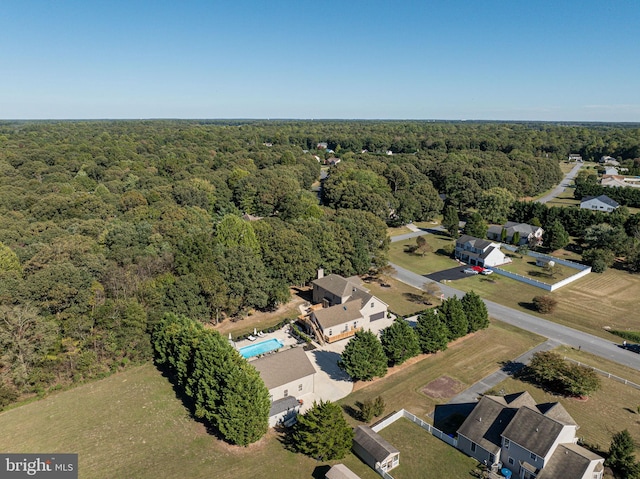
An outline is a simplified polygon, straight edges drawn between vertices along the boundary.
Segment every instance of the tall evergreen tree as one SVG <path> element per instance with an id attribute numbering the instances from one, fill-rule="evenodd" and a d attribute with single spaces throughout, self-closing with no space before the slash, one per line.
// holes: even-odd
<path id="1" fill-rule="evenodd" d="M 417 355 L 420 353 L 420 347 L 418 341 L 417 335 L 413 328 L 409 325 L 407 321 L 399 317 L 392 325 L 383 330 L 381 338 L 381 344 L 390 364 L 394 365 L 403 363 L 408 359 Z"/>
<path id="2" fill-rule="evenodd" d="M 609 451 L 609 455 L 606 460 L 605 464 L 610 467 L 622 477 L 627 478 L 636 478 L 640 472 L 640 465 L 635 461 L 634 448 L 635 448 L 633 438 L 627 429 L 617 433 L 613 436 Z"/>
<path id="3" fill-rule="evenodd" d="M 480 214 L 475 212 L 470 215 L 465 225 L 464 233 L 471 236 L 482 239 L 486 237 L 487 232 L 488 228 L 487 224 Z"/>
<path id="4" fill-rule="evenodd" d="M 461 301 L 455 296 L 444 301 L 438 309 L 438 315 L 440 315 L 448 330 L 448 337 L 450 341 L 466 335 L 469 329 L 469 324 L 464 311 Z"/>
<path id="5" fill-rule="evenodd" d="M 419 316 L 416 330 L 420 347 L 423 353 L 434 353 L 438 351 L 443 351 L 447 349 L 448 337 L 448 329 L 435 309 L 428 309 Z"/>
<path id="6" fill-rule="evenodd" d="M 565 229 L 560 221 L 556 219 L 545 231 L 544 236 L 544 244 L 548 246 L 551 250 L 555 250 L 563 248 L 568 245 L 570 240 L 569 235 Z"/>
<path id="7" fill-rule="evenodd" d="M 351 448 L 354 434 L 352 429 L 346 421 L 340 407 L 336 404 L 329 401 L 320 401 L 320 403 L 314 402 L 313 406 L 304 414 L 299 416 L 291 435 L 291 441 L 298 452 L 308 455 L 319 460 L 330 460 L 343 458 Z"/>
<path id="8" fill-rule="evenodd" d="M 487 328 L 489 325 L 489 318 L 486 306 L 483 300 L 475 292 L 471 291 L 462 296 L 461 303 L 468 322 L 468 332 L 473 332 L 478 330 Z"/>
<path id="9" fill-rule="evenodd" d="M 454 238 L 458 238 L 459 222 L 459 218 L 457 209 L 453 205 L 449 205 L 445 208 L 441 225 L 449 232 L 449 234 Z"/>
<path id="10" fill-rule="evenodd" d="M 372 379 L 376 376 L 381 377 L 385 375 L 387 371 L 387 359 L 379 339 L 370 331 L 365 330 L 356 332 L 355 336 L 348 342 L 337 364 L 355 380 L 361 380 L 368 381 Z"/>
<path id="11" fill-rule="evenodd" d="M 271 403 L 268 390 L 258 372 L 255 368 L 242 359 L 236 365 L 223 391 L 221 402 L 215 414 L 217 427 L 226 440 L 234 444 L 245 446 L 259 440 L 268 430 L 269 411 Z"/>

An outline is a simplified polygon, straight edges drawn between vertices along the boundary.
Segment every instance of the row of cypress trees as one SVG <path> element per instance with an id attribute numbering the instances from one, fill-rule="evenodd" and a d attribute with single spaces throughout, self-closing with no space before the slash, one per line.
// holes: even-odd
<path id="1" fill-rule="evenodd" d="M 246 361 L 217 331 L 204 328 L 202 324 L 182 315 L 167 313 L 155 329 L 152 340 L 157 363 L 169 369 L 177 386 L 193 403 L 195 417 L 204 419 L 230 443 L 245 446 L 258 440 L 268 431 L 268 419 L 270 404 L 269 392 L 257 370 Z"/>

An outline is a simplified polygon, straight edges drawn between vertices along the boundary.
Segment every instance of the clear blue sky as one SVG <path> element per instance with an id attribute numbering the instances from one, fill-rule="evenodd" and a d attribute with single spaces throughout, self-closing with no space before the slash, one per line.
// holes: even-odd
<path id="1" fill-rule="evenodd" d="M 324 0 L 201 0 L 110 1 L 96 0 L 11 0 L 3 2 L 0 17 L 0 119 L 116 118 L 351 118 L 603 121 L 640 121 L 640 0 Z"/>

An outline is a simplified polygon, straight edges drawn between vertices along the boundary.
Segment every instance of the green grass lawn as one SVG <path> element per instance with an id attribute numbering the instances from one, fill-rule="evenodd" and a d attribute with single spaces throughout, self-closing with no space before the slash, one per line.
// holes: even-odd
<path id="1" fill-rule="evenodd" d="M 474 470 L 478 462 L 462 453 L 453 447 L 433 436 L 419 426 L 402 417 L 378 433 L 400 451 L 400 465 L 390 472 L 394 479 L 428 479 L 449 477 L 454 478 L 463 478 L 470 477 L 469 473 Z"/>
<path id="2" fill-rule="evenodd" d="M 597 447 L 603 452 L 607 451 L 613 434 L 624 429 L 628 429 L 637 444 L 640 444 L 640 414 L 636 411 L 640 403 L 640 391 L 631 387 L 601 376 L 602 388 L 591 396 L 586 401 L 549 394 L 531 384 L 523 382 L 510 378 L 494 388 L 496 390 L 504 389 L 506 394 L 527 390 L 538 403 L 559 401 L 580 426 L 577 435 L 589 444 Z M 576 351 L 567 347 L 557 349 L 559 353 L 617 375 L 637 382 L 637 371 L 618 365 L 580 351 Z"/>
<path id="3" fill-rule="evenodd" d="M 382 287 L 379 283 L 375 282 L 365 283 L 365 287 L 374 295 L 389 305 L 389 309 L 395 313 L 405 317 L 410 316 L 430 306 L 423 304 L 423 298 L 420 291 L 406 284 L 388 277 L 385 281 L 390 287 Z M 429 298 L 435 307 L 440 304 L 440 300 L 435 298 Z"/>
<path id="4" fill-rule="evenodd" d="M 546 274 L 544 268 L 536 265 L 536 258 L 526 255 L 521 255 L 517 253 L 509 253 L 508 256 L 512 259 L 511 263 L 499 267 L 501 269 L 521 275 L 548 284 L 553 284 L 565 279 L 579 272 L 579 270 L 558 264 L 556 265 L 557 271 L 553 278 Z"/>
<path id="5" fill-rule="evenodd" d="M 443 234 L 428 234 L 424 236 L 434 252 L 427 253 L 423 256 L 419 254 L 405 252 L 406 246 L 416 245 L 416 239 L 412 238 L 405 241 L 394 242 L 390 245 L 389 256 L 390 261 L 400 266 L 420 274 L 428 274 L 455 267 L 459 264 L 447 254 L 442 254 L 443 250 L 446 246 L 454 244 L 454 240 L 448 236 Z"/>
<path id="6" fill-rule="evenodd" d="M 203 425 L 194 421 L 174 392 L 168 380 L 162 376 L 154 366 L 148 364 L 72 389 L 0 414 L 0 450 L 7 452 L 71 452 L 79 454 L 79 476 L 84 479 L 121 477 L 141 479 L 170 478 L 203 478 L 252 479 L 313 478 L 315 469 L 327 464 L 285 450 L 273 431 L 260 441 L 246 448 L 229 446 L 207 433 Z M 342 462 L 364 479 L 374 479 L 379 476 L 352 454 L 343 459 L 332 463 Z"/>
<path id="7" fill-rule="evenodd" d="M 459 381 L 461 390 L 465 389 L 486 376 L 499 369 L 504 361 L 511 360 L 543 341 L 544 338 L 500 322 L 494 321 L 488 329 L 477 332 L 449 346 L 447 350 L 433 355 L 421 356 L 418 361 L 406 366 L 402 366 L 396 371 L 392 370 L 387 376 L 365 384 L 363 388 L 358 389 L 338 402 L 347 407 L 353 407 L 357 401 L 372 400 L 380 394 L 386 403 L 386 414 L 395 410 L 406 409 L 423 419 L 434 409 L 436 404 L 446 403 L 449 398 L 433 399 L 422 392 L 423 387 L 430 382 L 445 375 Z M 361 424 L 353 418 L 349 418 L 353 424 Z"/>

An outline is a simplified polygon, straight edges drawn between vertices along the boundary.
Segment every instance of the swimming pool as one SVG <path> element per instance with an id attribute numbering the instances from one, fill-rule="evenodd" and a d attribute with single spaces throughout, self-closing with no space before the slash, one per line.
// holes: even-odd
<path id="1" fill-rule="evenodd" d="M 278 349 L 282 348 L 284 344 L 279 340 L 274 338 L 272 339 L 248 346 L 239 349 L 240 354 L 246 359 Z"/>

